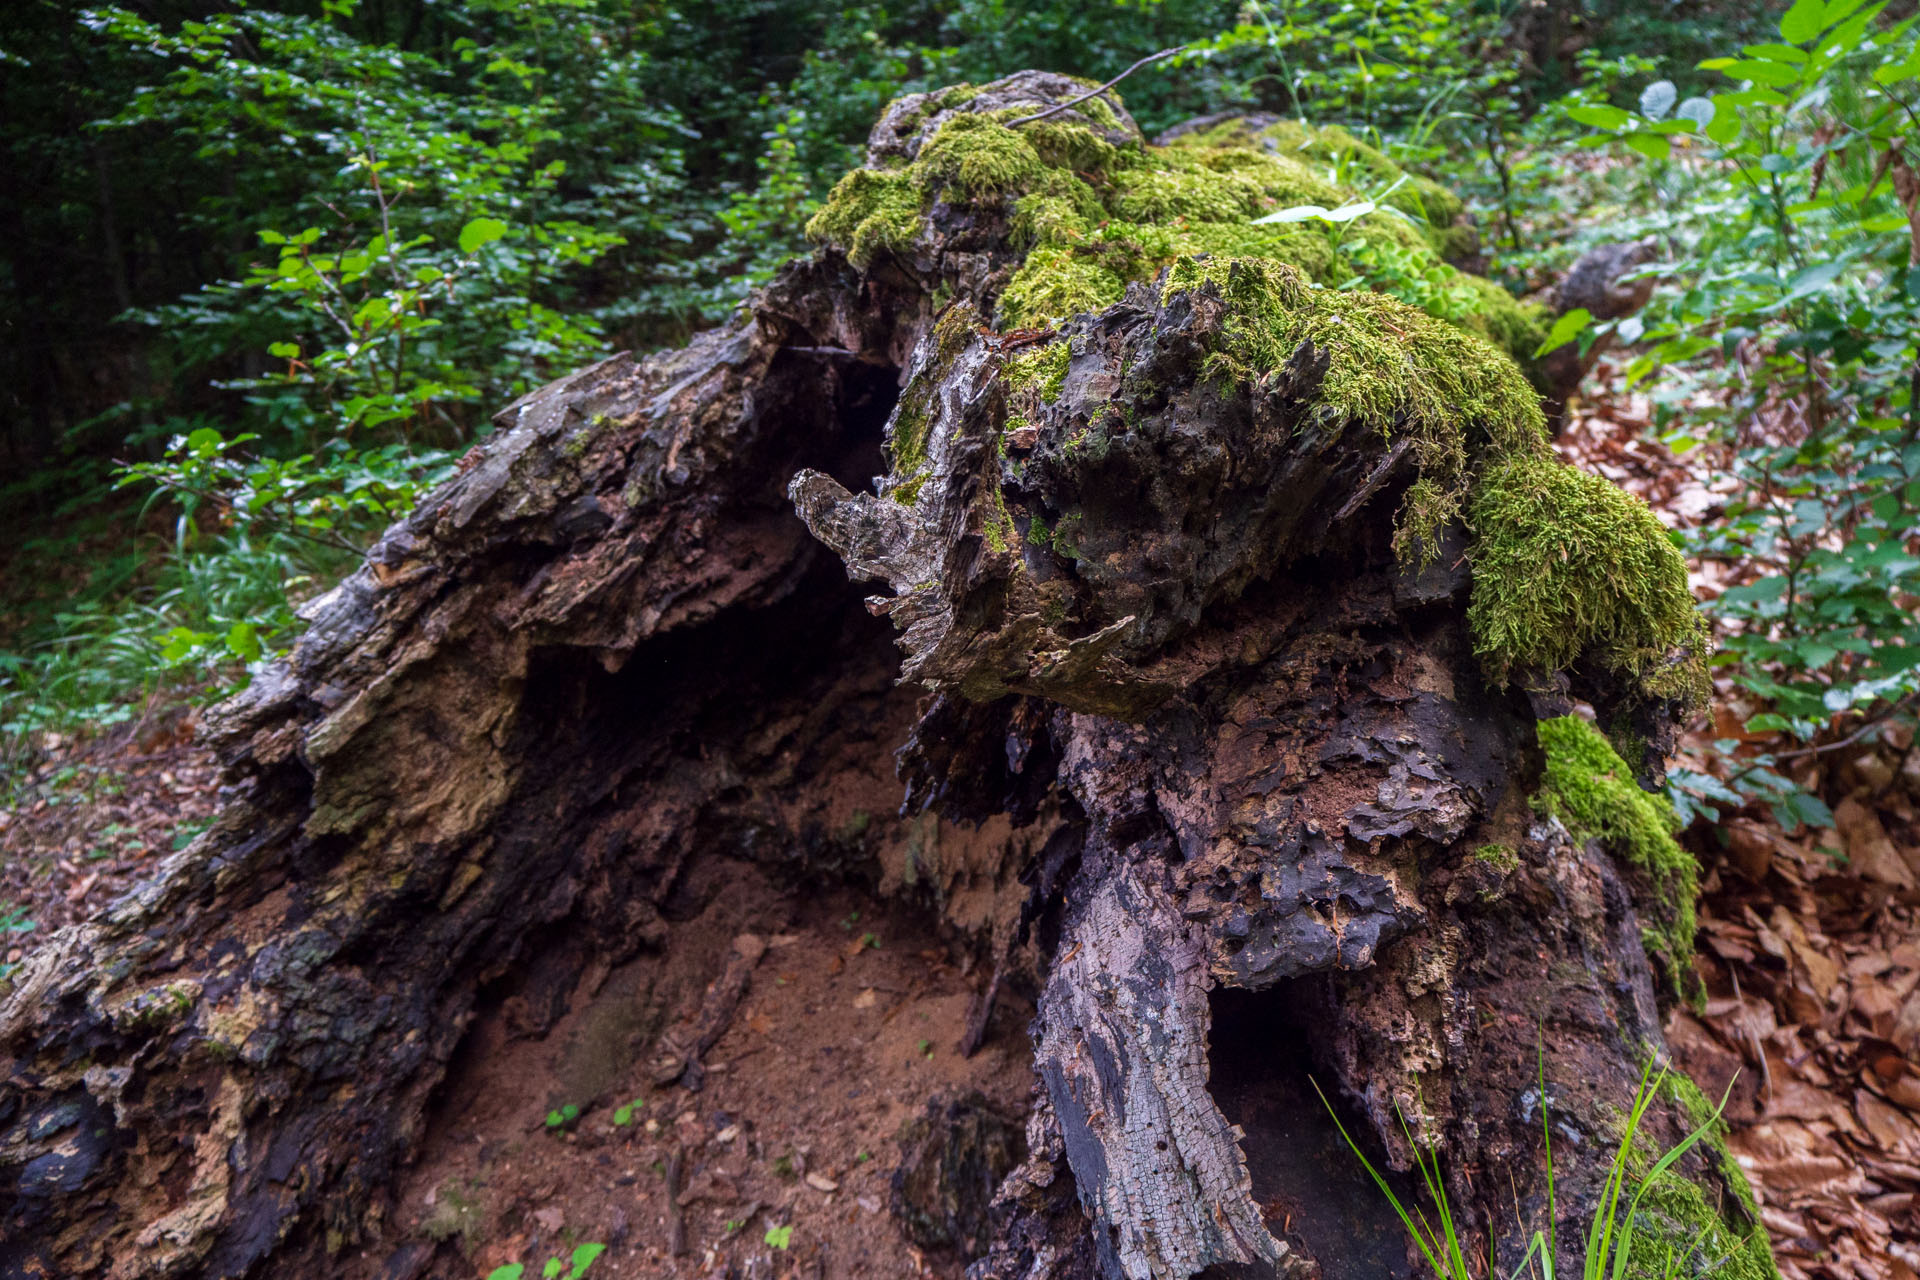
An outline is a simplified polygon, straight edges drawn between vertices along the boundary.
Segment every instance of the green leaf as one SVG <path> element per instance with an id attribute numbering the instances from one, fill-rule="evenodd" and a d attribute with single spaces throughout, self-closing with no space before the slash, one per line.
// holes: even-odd
<path id="1" fill-rule="evenodd" d="M 225 643 L 229 652 L 246 661 L 251 662 L 259 660 L 264 650 L 254 623 L 240 622 L 231 627 L 226 634 Z"/>
<path id="2" fill-rule="evenodd" d="M 1710 123 L 1704 127 L 1704 132 L 1709 139 L 1722 146 L 1727 146 L 1738 138 L 1742 126 L 1736 105 L 1724 101 L 1722 94 L 1713 97 L 1715 112 Z"/>
<path id="3" fill-rule="evenodd" d="M 525 1270 L 524 1264 L 515 1262 L 498 1267 L 488 1274 L 486 1280 L 521 1280 Z"/>
<path id="4" fill-rule="evenodd" d="M 502 239 L 510 229 L 508 224 L 501 220 L 487 217 L 471 219 L 460 231 L 458 241 L 461 252 L 467 254 L 475 253 L 483 245 Z"/>
<path id="5" fill-rule="evenodd" d="M 1812 40 L 1828 25 L 1826 0 L 1797 0 L 1780 20 L 1779 29 L 1783 38 L 1791 44 L 1801 44 Z"/>
<path id="6" fill-rule="evenodd" d="M 551 1256 L 543 1266 L 541 1274 L 544 1280 L 552 1280 L 560 1275 L 565 1265 L 560 1258 Z"/>
<path id="7" fill-rule="evenodd" d="M 184 444 L 186 451 L 197 457 L 206 458 L 215 455 L 224 443 L 224 439 L 218 430 L 202 426 L 187 435 Z"/>
<path id="8" fill-rule="evenodd" d="M 1784 87 L 1798 84 L 1803 74 L 1798 70 L 1775 62 L 1752 60 L 1742 60 L 1720 69 L 1722 73 L 1736 80 L 1746 80 L 1769 86 Z"/>
<path id="9" fill-rule="evenodd" d="M 607 1249 L 605 1243 L 582 1243 L 574 1249 L 571 1256 L 572 1274 L 569 1280 L 578 1280 L 587 1270 Z"/>
<path id="10" fill-rule="evenodd" d="M 1567 109 L 1567 115 L 1577 122 L 1592 127 L 1610 130 L 1619 130 L 1633 121 L 1632 114 L 1619 108 L 1601 104 L 1572 106 Z"/>
<path id="11" fill-rule="evenodd" d="M 1587 308 L 1576 308 L 1558 317 L 1548 334 L 1532 356 L 1537 359 L 1577 338 L 1592 323 L 1592 315 Z"/>
<path id="12" fill-rule="evenodd" d="M 1671 145 L 1664 136 L 1649 132 L 1637 131 L 1627 135 L 1622 139 L 1627 146 L 1650 159 L 1665 160 L 1669 158 L 1671 153 Z"/>
<path id="13" fill-rule="evenodd" d="M 778 1250 L 784 1250 L 789 1249 L 792 1237 L 793 1228 L 790 1224 L 783 1226 L 770 1226 L 765 1233 L 764 1242 L 772 1248 Z"/>
<path id="14" fill-rule="evenodd" d="M 1804 50 L 1788 45 L 1769 43 L 1745 45 L 1741 51 L 1749 57 L 1761 60 L 1795 64 L 1805 63 L 1809 56 Z"/>
<path id="15" fill-rule="evenodd" d="M 269 345 L 268 353 L 272 356 L 283 359 L 295 359 L 299 357 L 301 350 L 298 344 L 286 342 L 276 342 Z"/>

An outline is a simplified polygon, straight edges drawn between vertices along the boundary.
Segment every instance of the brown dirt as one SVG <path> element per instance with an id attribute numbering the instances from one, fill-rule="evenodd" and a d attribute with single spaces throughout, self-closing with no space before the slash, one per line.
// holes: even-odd
<path id="1" fill-rule="evenodd" d="M 986 975 L 962 972 L 925 920 L 851 888 L 829 893 L 780 893 L 750 866 L 725 867 L 729 884 L 698 917 L 677 926 L 664 950 L 584 982 L 568 1013 L 546 1037 L 517 1036 L 511 998 L 477 1019 L 447 1084 L 422 1156 L 399 1192 L 386 1248 L 411 1239 L 445 1238 L 426 1277 L 476 1277 L 512 1260 L 537 1265 L 582 1240 L 613 1245 L 593 1269 L 596 1276 L 822 1275 L 847 1278 L 958 1275 L 959 1259 L 916 1250 L 889 1210 L 889 1183 L 900 1156 L 897 1136 L 933 1096 L 978 1090 L 1010 1117 L 1024 1113 L 1031 1074 L 1020 1010 L 1003 1011 L 989 1043 L 970 1061 L 954 1051 L 975 986 Z M 676 1011 L 694 1008 L 738 935 L 751 932 L 768 944 L 728 1029 L 706 1057 L 709 1073 L 701 1092 L 650 1085 L 654 1034 Z M 675 1150 L 683 1152 L 684 1257 L 670 1256 L 666 1172 Z M 569 1104 L 581 1108 L 578 1120 L 553 1128 L 546 1118 Z M 769 1247 L 768 1230 L 791 1227 L 787 1249 Z M 618 1108 L 636 1102 L 629 1124 L 616 1124 Z"/>

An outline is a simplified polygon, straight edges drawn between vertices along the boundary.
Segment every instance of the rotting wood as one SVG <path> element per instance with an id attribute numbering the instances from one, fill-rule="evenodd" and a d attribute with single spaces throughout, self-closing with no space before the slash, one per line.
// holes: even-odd
<path id="1" fill-rule="evenodd" d="M 1314 1070 L 1404 1166 L 1411 1155 L 1398 1118 L 1447 1152 L 1451 1189 L 1477 1249 L 1510 1268 L 1544 1205 L 1532 1049 L 1546 1041 L 1559 1119 L 1584 1141 L 1555 1150 L 1564 1261 L 1604 1170 L 1607 1124 L 1662 1038 L 1631 877 L 1599 846 L 1578 847 L 1526 805 L 1537 753 L 1527 696 L 1487 685 L 1465 617 L 1470 567 L 1456 555 L 1412 573 L 1393 554 L 1394 505 L 1414 477 L 1385 431 L 1334 431 L 1313 415 L 1332 353 L 1305 346 L 1270 376 L 1223 385 L 1208 362 L 1231 318 L 1219 290 L 1134 287 L 1121 302 L 1057 327 L 1067 367 L 1007 457 L 1005 353 L 977 331 L 1022 255 L 1010 205 L 936 198 L 906 244 L 857 269 L 833 247 L 787 267 L 735 322 L 671 353 L 609 359 L 511 405 L 462 473 L 382 538 L 365 567 L 312 607 L 301 643 L 210 718 L 233 800 L 217 825 L 99 920 L 59 933 L 22 968 L 0 1011 L 0 1271 L 130 1279 L 357 1273 L 359 1251 L 385 1241 L 389 1186 L 416 1146 L 448 1064 L 478 1008 L 510 1008 L 527 1035 L 552 1027 L 583 972 L 671 942 L 675 901 L 746 859 L 804 878 L 869 874 L 873 847 L 908 848 L 909 822 L 881 812 L 862 845 L 806 816 L 849 774 L 901 777 L 909 818 L 1058 824 L 1027 866 L 1008 978 L 1036 991 L 1037 1098 L 1024 1162 L 1004 1183 L 979 1280 L 1149 1280 L 1216 1269 L 1273 1275 L 1301 1267 L 1333 1206 L 1275 1221 L 1262 1210 L 1260 1170 L 1288 1158 L 1282 1133 L 1233 1126 L 1209 1077 L 1210 993 L 1228 986 L 1316 1020 L 1309 1063 L 1252 1055 L 1264 1070 Z M 1059 108 L 1084 85 L 1027 71 L 965 97 L 903 99 L 875 126 L 870 165 L 909 160 L 956 113 Z M 1103 97 L 1098 119 L 1065 109 L 1050 118 L 1119 148 L 1141 145 L 1123 106 Z M 708 1007 L 736 1006 L 752 965 L 729 960 Z M 916 448 L 928 474 L 883 479 L 882 425 L 895 462 Z M 703 1013 L 677 1062 L 682 1078 L 710 1045 Z M 1567 685 L 1609 710 L 1610 689 L 1576 669 Z M 1722 1175 L 1699 1157 L 1684 1172 L 1718 1197 Z M 1506 871 L 1474 856 L 1489 841 L 1511 848 Z"/>
<path id="2" fill-rule="evenodd" d="M 709 983 L 699 1004 L 689 1019 L 668 1029 L 662 1039 L 653 1076 L 656 1086 L 677 1082 L 691 1093 L 700 1092 L 706 1069 L 701 1060 L 724 1033 L 748 987 L 754 969 L 768 949 L 765 940 L 751 933 L 734 937 L 725 959 L 722 973 Z"/>

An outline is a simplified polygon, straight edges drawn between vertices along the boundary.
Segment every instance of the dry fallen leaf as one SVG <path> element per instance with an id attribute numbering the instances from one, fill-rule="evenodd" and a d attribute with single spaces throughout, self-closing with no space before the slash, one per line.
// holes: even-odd
<path id="1" fill-rule="evenodd" d="M 1835 808 L 1834 816 L 1851 868 L 1868 879 L 1900 888 L 1915 888 L 1917 882 L 1913 871 L 1894 846 L 1878 816 L 1871 809 L 1850 797 Z"/>

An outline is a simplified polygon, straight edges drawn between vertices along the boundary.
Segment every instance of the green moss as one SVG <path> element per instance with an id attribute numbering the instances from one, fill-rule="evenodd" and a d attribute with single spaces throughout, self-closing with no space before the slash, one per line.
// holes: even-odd
<path id="1" fill-rule="evenodd" d="M 1724 1119 L 1718 1118 L 1715 1105 L 1689 1076 L 1677 1070 L 1670 1070 L 1665 1077 L 1665 1089 L 1670 1099 L 1676 1104 L 1690 1129 L 1705 1125 L 1711 1127 L 1702 1142 L 1715 1156 L 1722 1177 L 1739 1202 L 1749 1222 L 1759 1222 L 1759 1206 L 1747 1177 L 1727 1146 L 1728 1125 Z"/>
<path id="2" fill-rule="evenodd" d="M 1298 271 L 1267 259 L 1181 259 L 1167 273 L 1166 294 L 1211 284 L 1231 308 L 1221 345 L 1208 356 L 1214 372 L 1235 379 L 1259 378 L 1280 367 L 1303 342 L 1329 355 L 1328 369 L 1316 399 L 1320 426 L 1336 431 L 1355 426 L 1410 440 L 1420 476 L 1403 500 L 1395 544 L 1408 561 L 1422 565 L 1433 557 L 1441 529 L 1460 513 L 1468 486 L 1472 456 L 1544 456 L 1548 450 L 1539 401 L 1516 366 L 1499 352 L 1460 329 L 1384 295 L 1313 288 Z"/>
<path id="3" fill-rule="evenodd" d="M 1474 576 L 1469 612 L 1479 650 L 1496 680 L 1504 681 L 1515 668 L 1556 670 L 1591 652 L 1611 668 L 1636 678 L 1649 694 L 1703 703 L 1709 691 L 1704 667 L 1711 643 L 1688 587 L 1684 560 L 1647 506 L 1605 480 L 1538 452 L 1497 460 L 1479 481 L 1468 514 L 1475 541 L 1470 553 Z"/>
<path id="4" fill-rule="evenodd" d="M 1021 326 L 1086 312 L 1098 312 L 1122 299 L 1126 283 L 1114 273 L 1065 249 L 1035 248 L 1009 282 L 999 302 L 1008 325 Z"/>
<path id="5" fill-rule="evenodd" d="M 1459 273 L 1454 280 L 1476 294 L 1476 303 L 1462 323 L 1524 362 L 1545 340 L 1552 318 L 1548 308 L 1539 303 L 1522 303 L 1492 281 L 1466 273 Z"/>
<path id="6" fill-rule="evenodd" d="M 928 402 L 933 384 L 930 379 L 916 379 L 907 388 L 893 415 L 887 439 L 891 475 L 906 477 L 891 493 L 894 500 L 910 505 L 926 477 L 927 452 L 931 422 L 931 407 Z"/>
<path id="7" fill-rule="evenodd" d="M 1708 1126 L 1697 1149 L 1708 1155 L 1733 1198 L 1732 1202 L 1670 1169 L 1631 1191 L 1641 1196 L 1634 1221 L 1635 1236 L 1624 1275 L 1632 1280 L 1666 1280 L 1674 1260 L 1685 1259 L 1677 1275 L 1703 1274 L 1703 1265 L 1721 1262 L 1710 1274 L 1732 1280 L 1777 1280 L 1778 1276 L 1751 1187 L 1725 1144 L 1726 1123 L 1716 1118 L 1714 1106 L 1688 1077 L 1670 1069 L 1661 1075 L 1660 1092 L 1678 1111 L 1687 1130 Z M 1627 1167 L 1636 1179 L 1645 1179 L 1662 1154 L 1645 1131 L 1636 1134 Z"/>
<path id="8" fill-rule="evenodd" d="M 1577 840 L 1597 839 L 1646 878 L 1655 894 L 1646 914 L 1652 922 L 1642 928 L 1649 952 L 1665 965 L 1677 991 L 1690 978 L 1696 920 L 1697 879 L 1694 858 L 1675 841 L 1678 819 L 1667 799 L 1640 790 L 1632 772 L 1597 728 L 1575 715 L 1541 721 L 1537 728 L 1547 763 L 1535 806 L 1561 821 Z"/>
<path id="9" fill-rule="evenodd" d="M 1041 179 L 1047 168 L 1025 134 L 986 114 L 967 113 L 953 116 L 923 146 L 910 171 L 923 190 L 944 188 L 971 200 L 1028 187 Z"/>
<path id="10" fill-rule="evenodd" d="M 1340 130 L 1277 125 L 1264 139 L 1230 125 L 1164 148 L 1115 145 L 1103 134 L 1119 120 L 1098 98 L 1062 115 L 1010 129 L 1015 111 L 958 114 L 943 122 L 910 165 L 894 170 L 859 170 L 842 180 L 807 227 L 810 238 L 842 247 L 857 266 L 866 267 L 883 249 L 905 256 L 935 201 L 1009 204 L 1014 243 L 1028 252 L 999 299 L 999 321 L 1005 327 L 1033 325 L 1117 303 L 1129 282 L 1145 281 L 1183 257 L 1206 255 L 1272 259 L 1324 284 L 1371 283 L 1388 290 L 1441 265 L 1441 227 L 1451 237 L 1460 202 L 1428 180 L 1408 178 L 1387 199 L 1418 222 L 1378 214 L 1335 228 L 1320 223 L 1255 225 L 1262 214 L 1301 204 L 1333 206 L 1402 180 L 1403 172 L 1381 153 Z M 1531 354 L 1541 336 L 1519 304 L 1490 282 L 1479 282 L 1466 324 L 1516 355 Z M 972 93 L 951 90 L 931 100 L 943 111 L 971 100 Z M 1401 265 L 1382 277 L 1365 263 L 1390 259 Z"/>
<path id="11" fill-rule="evenodd" d="M 1495 681 L 1505 682 L 1517 668 L 1560 669 L 1589 653 L 1654 696 L 1703 701 L 1709 639 L 1687 586 L 1684 561 L 1646 505 L 1604 480 L 1557 461 L 1547 443 L 1538 399 L 1515 363 L 1468 332 L 1384 295 L 1314 288 L 1297 270 L 1268 259 L 1185 259 L 1177 260 L 1166 275 L 1165 294 L 1211 285 L 1230 308 L 1221 343 L 1207 357 L 1215 374 L 1237 380 L 1259 379 L 1282 366 L 1303 341 L 1328 354 L 1329 366 L 1316 400 L 1320 427 L 1335 431 L 1355 426 L 1410 440 L 1419 475 L 1402 501 L 1395 548 L 1411 564 L 1429 562 L 1443 530 L 1465 510 L 1473 533 L 1474 582 L 1469 613 L 1478 649 Z"/>
<path id="12" fill-rule="evenodd" d="M 1429 562 L 1445 529 L 1464 518 L 1474 535 L 1471 622 L 1490 675 L 1500 683 L 1522 668 L 1558 669 L 1590 653 L 1660 698 L 1695 699 L 1703 693 L 1706 634 L 1694 612 L 1679 558 L 1646 508 L 1607 483 L 1554 462 L 1535 393 L 1512 356 L 1529 358 L 1544 333 L 1544 315 L 1488 281 L 1446 269 L 1440 251 L 1456 233 L 1460 202 L 1431 182 L 1406 176 L 1386 155 L 1341 130 L 1279 124 L 1258 135 L 1231 123 L 1164 148 L 1115 145 L 1072 113 L 1010 129 L 1011 112 L 956 114 L 943 123 L 909 166 L 849 173 L 807 227 L 810 237 L 839 246 L 862 268 L 883 251 L 906 257 L 936 200 L 1001 208 L 1022 258 L 996 302 L 1000 327 L 1035 325 L 1119 303 L 1128 285 L 1166 272 L 1166 292 L 1212 284 L 1233 312 L 1210 362 L 1215 376 L 1249 380 L 1277 370 L 1304 341 L 1330 354 L 1317 426 L 1374 430 L 1410 442 L 1417 473 L 1396 519 L 1395 550 L 1412 565 Z M 1336 228 L 1319 223 L 1256 224 L 1263 213 L 1298 204 L 1334 205 L 1399 183 L 1387 199 L 1420 223 L 1376 214 Z M 890 441 L 900 495 L 914 495 L 925 458 L 926 407 L 903 404 Z M 980 317 L 951 310 L 938 322 L 943 360 Z M 1370 283 L 1431 307 L 1436 316 L 1356 285 Z M 1097 99 L 1077 109 L 1082 117 L 1118 125 Z M 945 110 L 972 99 L 966 88 L 932 98 Z M 1035 406 L 1013 405 L 1009 413 L 1030 419 Z"/>
<path id="13" fill-rule="evenodd" d="M 1484 863 L 1503 873 L 1509 873 L 1518 867 L 1519 861 L 1517 853 L 1511 846 L 1500 843 L 1489 843 L 1478 848 L 1473 855 L 1475 859 Z"/>
<path id="14" fill-rule="evenodd" d="M 1766 1231 L 1757 1224 L 1740 1233 L 1731 1230 L 1701 1189 L 1670 1170 L 1645 1187 L 1634 1221 L 1635 1231 L 1624 1276 L 1626 1280 L 1664 1280 L 1671 1275 L 1690 1276 L 1702 1273 L 1703 1268 L 1719 1263 L 1711 1273 L 1717 1280 L 1778 1280 L 1778 1272 L 1771 1255 Z"/>
<path id="15" fill-rule="evenodd" d="M 1057 401 L 1061 393 L 1070 359 L 1070 347 L 1067 342 L 1056 340 L 1021 352 L 1007 361 L 1004 376 L 1010 392 L 1036 391 L 1043 404 L 1051 404 Z"/>
<path id="16" fill-rule="evenodd" d="M 1232 308 L 1224 345 L 1208 357 L 1215 370 L 1237 378 L 1257 378 L 1280 367 L 1304 341 L 1332 355 L 1318 398 L 1320 412 L 1332 421 L 1413 434 L 1425 471 L 1443 459 L 1463 464 L 1468 431 L 1477 429 L 1496 452 L 1537 454 L 1545 451 L 1544 420 L 1536 397 L 1513 362 L 1465 332 L 1386 295 L 1317 289 L 1296 269 L 1268 259 L 1182 259 L 1171 267 L 1164 289 L 1166 296 L 1210 282 Z"/>
<path id="17" fill-rule="evenodd" d="M 868 267 L 881 248 L 903 254 L 918 233 L 921 222 L 921 193 L 908 171 L 884 171 L 862 168 L 847 173 L 836 185 L 822 208 L 810 219 L 804 231 L 813 240 L 841 244 L 856 267 Z"/>

